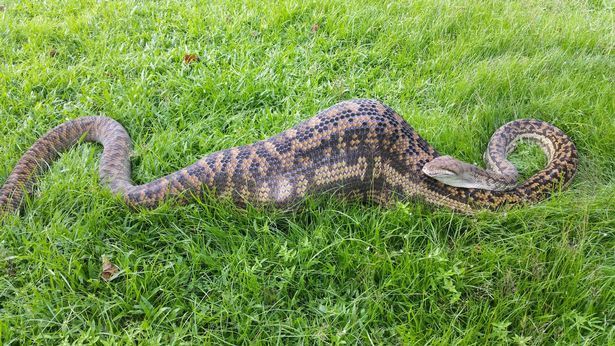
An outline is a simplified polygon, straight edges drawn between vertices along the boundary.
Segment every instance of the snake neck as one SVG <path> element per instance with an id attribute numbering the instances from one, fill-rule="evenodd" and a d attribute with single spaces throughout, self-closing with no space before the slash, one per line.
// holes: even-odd
<path id="1" fill-rule="evenodd" d="M 451 158 L 439 157 L 433 160 L 433 167 L 429 167 L 430 163 L 426 166 L 428 174 L 448 168 L 456 173 L 444 177 L 433 179 L 445 185 L 437 187 L 446 191 L 450 196 L 456 196 L 473 210 L 480 209 L 497 209 L 505 205 L 534 202 L 547 198 L 551 194 L 568 185 L 575 175 L 578 162 L 577 152 L 573 143 L 565 133 L 553 125 L 542 121 L 531 119 L 520 119 L 506 124 L 497 130 L 492 137 L 484 156 L 486 162 L 487 170 Z M 513 164 L 507 160 L 507 155 L 514 150 L 517 144 L 522 141 L 534 142 L 540 146 L 547 158 L 547 163 L 545 167 L 520 184 L 516 182 L 517 171 Z M 477 186 L 481 188 L 465 188 L 456 185 L 459 181 L 470 187 Z M 450 178 L 455 174 L 459 174 L 460 179 Z"/>

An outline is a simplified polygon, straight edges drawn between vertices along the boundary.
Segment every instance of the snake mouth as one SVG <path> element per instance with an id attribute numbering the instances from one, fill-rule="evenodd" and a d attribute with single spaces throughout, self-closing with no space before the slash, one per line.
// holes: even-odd
<path id="1" fill-rule="evenodd" d="M 422 172 L 431 178 L 436 180 L 446 185 L 461 188 L 481 188 L 482 186 L 473 176 L 468 174 L 471 165 L 467 164 L 449 156 L 442 156 L 434 159 L 423 166 Z"/>
<path id="2" fill-rule="evenodd" d="M 429 162 L 426 163 L 421 169 L 424 174 L 435 179 L 440 178 L 450 178 L 458 175 L 458 173 L 453 169 L 454 165 L 458 165 L 457 160 L 449 156 L 441 156 L 435 158 Z"/>
<path id="3" fill-rule="evenodd" d="M 435 169 L 424 166 L 422 170 L 423 173 L 433 178 L 438 178 L 443 177 L 443 178 L 447 177 L 451 177 L 456 175 L 457 174 L 453 172 L 445 169 Z"/>

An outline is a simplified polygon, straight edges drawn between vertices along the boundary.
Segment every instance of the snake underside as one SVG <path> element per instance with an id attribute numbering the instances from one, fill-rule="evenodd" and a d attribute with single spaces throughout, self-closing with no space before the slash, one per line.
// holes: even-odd
<path id="1" fill-rule="evenodd" d="M 100 166 L 100 180 L 114 192 L 120 194 L 129 205 L 151 208 L 170 198 L 185 202 L 206 192 L 231 199 L 238 204 L 289 206 L 309 195 L 332 191 L 340 195 L 386 204 L 393 200 L 406 200 L 417 196 L 430 203 L 468 213 L 480 209 L 496 209 L 504 205 L 539 201 L 569 182 L 576 172 L 577 156 L 575 146 L 562 131 L 550 124 L 536 120 L 517 120 L 503 126 L 492 137 L 485 156 L 489 167 L 501 167 L 505 174 L 508 163 L 506 156 L 519 138 L 536 139 L 549 155 L 547 166 L 519 185 L 515 184 L 503 191 L 452 186 L 431 177 L 423 172 L 424 165 L 441 156 L 423 139 L 392 109 L 375 100 L 353 100 L 340 103 L 321 112 L 313 118 L 266 140 L 209 154 L 190 166 L 148 183 L 140 185 L 132 185 L 130 164 L 131 140 L 125 129 L 111 118 L 94 116 L 78 118 L 58 126 L 41 138 L 24 154 L 0 190 L 0 214 L 19 210 L 26 194 L 32 193 L 37 176 L 61 153 L 81 140 L 99 142 L 104 146 Z"/>

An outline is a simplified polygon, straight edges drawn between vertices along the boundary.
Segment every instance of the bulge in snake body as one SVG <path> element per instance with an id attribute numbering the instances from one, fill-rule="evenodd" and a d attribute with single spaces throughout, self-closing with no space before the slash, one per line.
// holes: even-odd
<path id="1" fill-rule="evenodd" d="M 536 136 L 550 149 L 551 157 L 546 167 L 513 189 L 506 191 L 495 191 L 449 186 L 421 173 L 423 166 L 440 155 L 405 120 L 389 107 L 376 100 L 359 99 L 340 103 L 321 112 L 314 117 L 266 140 L 209 154 L 190 166 L 148 183 L 134 186 L 131 181 L 130 161 L 131 143 L 128 133 L 118 122 L 106 117 L 81 117 L 58 126 L 37 141 L 20 160 L 0 191 L 0 214 L 20 209 L 25 195 L 33 192 L 37 174 L 42 172 L 58 155 L 82 139 L 101 143 L 104 148 L 99 169 L 101 182 L 123 198 L 131 206 L 152 208 L 172 197 L 183 203 L 202 196 L 204 191 L 225 198 L 229 198 L 239 205 L 252 204 L 270 204 L 281 207 L 292 206 L 310 194 L 332 193 L 382 204 L 419 197 L 429 203 L 468 213 L 481 209 L 496 209 L 506 205 L 537 201 L 547 197 L 559 186 L 567 184 L 575 173 L 577 162 L 576 149 L 568 137 L 559 129 L 542 121 L 527 119 L 514 121 L 501 127 L 492 138 L 485 156 L 489 166 L 504 168 L 506 155 L 518 138 Z"/>

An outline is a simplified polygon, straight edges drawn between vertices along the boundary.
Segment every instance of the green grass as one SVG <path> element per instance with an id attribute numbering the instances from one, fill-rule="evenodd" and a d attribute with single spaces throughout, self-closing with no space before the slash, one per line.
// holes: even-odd
<path id="1" fill-rule="evenodd" d="M 321 197 L 308 201 L 296 212 L 255 209 L 243 210 L 213 199 L 183 207 L 166 205 L 152 211 L 131 212 L 114 196 L 98 184 L 97 167 L 101 147 L 82 144 L 63 156 L 41 180 L 40 190 L 21 216 L 8 217 L 0 227 L 0 342 L 7 344 L 114 343 L 314 343 L 383 344 L 414 343 L 615 344 L 615 67 L 612 1 L 402 1 L 392 4 L 359 0 L 309 1 L 299 5 L 292 1 L 203 2 L 185 1 L 9 1 L 0 17 L 0 182 L 4 181 L 22 153 L 44 132 L 69 118 L 100 113 L 122 122 L 134 139 L 133 178 L 142 183 L 180 168 L 213 151 L 260 140 L 292 126 L 341 100 L 359 97 L 378 98 L 395 109 L 440 151 L 470 162 L 479 162 L 489 137 L 498 126 L 515 118 L 534 117 L 554 123 L 574 139 L 580 154 L 580 169 L 571 187 L 545 202 L 508 211 L 465 216 L 417 203 L 399 204 L 389 210 Z M 513 157 L 526 177 L 545 162 L 536 147 L 524 146 Z M 107 255 L 123 270 L 119 278 L 108 283 L 100 280 L 101 256 Z M 188 65 L 181 61 L 185 53 L 199 54 L 199 61 Z"/>

